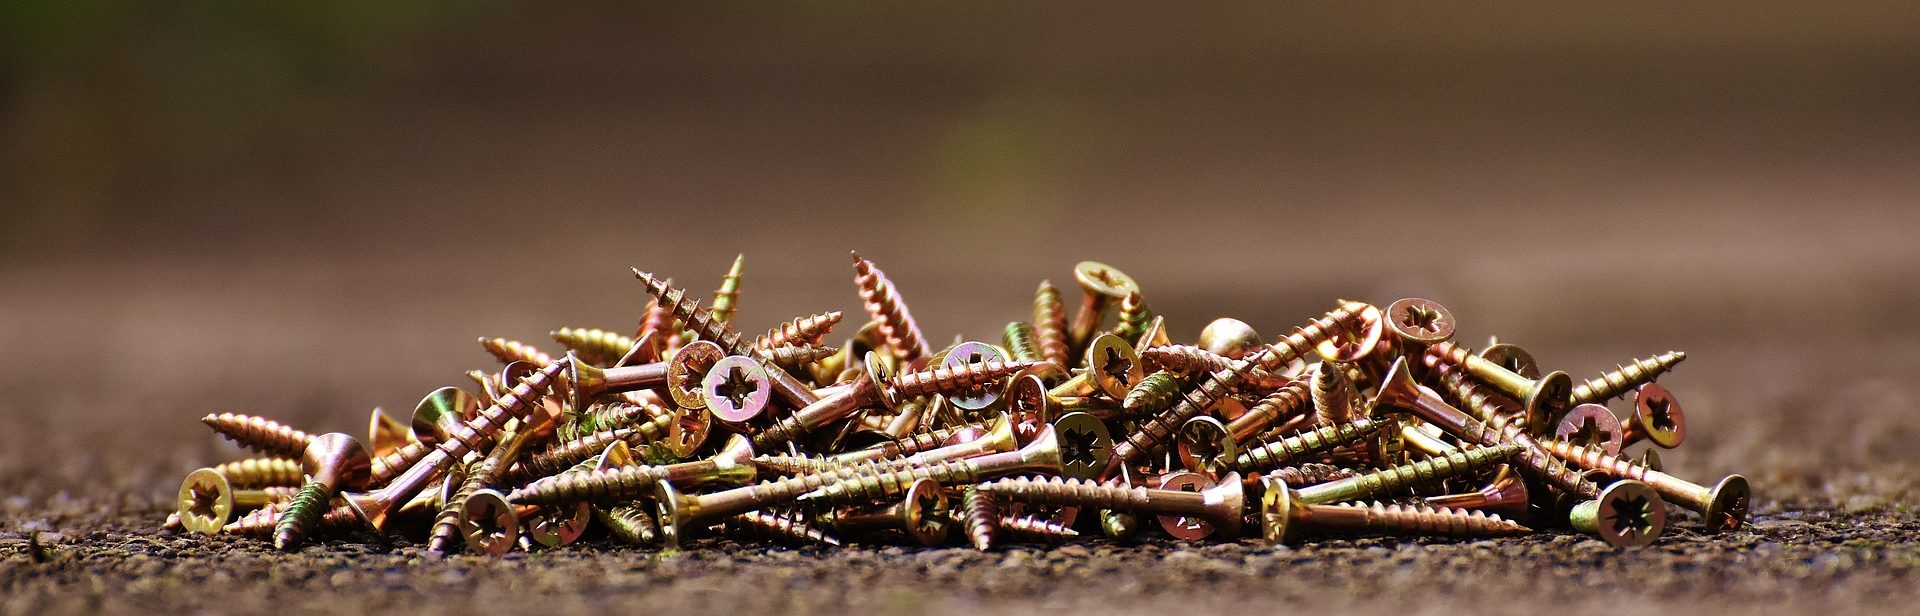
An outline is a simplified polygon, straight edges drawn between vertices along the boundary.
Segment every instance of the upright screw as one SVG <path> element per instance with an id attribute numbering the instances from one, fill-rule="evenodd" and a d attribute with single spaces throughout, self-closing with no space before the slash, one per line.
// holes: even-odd
<path id="1" fill-rule="evenodd" d="M 879 268 L 856 252 L 852 256 L 857 290 L 869 315 L 881 324 L 880 330 L 894 356 L 904 362 L 910 362 L 931 353 L 918 326 L 893 284 Z"/>
<path id="2" fill-rule="evenodd" d="M 311 532 L 318 521 L 330 508 L 333 497 L 341 489 L 364 489 L 371 478 L 371 456 L 362 444 L 351 436 L 341 433 L 330 433 L 316 437 L 308 446 L 301 460 L 308 479 L 278 521 L 274 536 L 274 546 L 284 551 L 293 548 Z"/>
<path id="3" fill-rule="evenodd" d="M 715 320 L 724 323 L 730 322 L 737 309 L 737 304 L 744 260 L 744 254 L 738 254 L 718 287 L 714 292 L 712 303 L 712 312 Z"/>
<path id="4" fill-rule="evenodd" d="M 987 551 L 992 548 L 998 531 L 999 513 L 991 493 L 969 486 L 964 490 L 961 503 L 964 513 L 964 520 L 967 537 L 976 550 Z"/>
<path id="5" fill-rule="evenodd" d="M 1075 265 L 1075 277 L 1083 291 L 1082 301 L 1067 331 L 1067 340 L 1070 346 L 1077 348 L 1087 343 L 1099 327 L 1107 309 L 1130 294 L 1139 292 L 1139 285 L 1130 277 L 1109 265 L 1091 261 L 1083 261 Z"/>
<path id="6" fill-rule="evenodd" d="M 1323 362 L 1316 364 L 1310 378 L 1312 396 L 1318 424 L 1333 425 L 1345 423 L 1366 413 L 1358 389 L 1345 372 L 1333 364 Z"/>
<path id="7" fill-rule="evenodd" d="M 1148 329 L 1154 317 L 1153 313 L 1144 303 L 1141 295 L 1137 290 L 1128 294 L 1120 303 L 1116 324 L 1112 331 L 1113 334 L 1125 340 L 1131 341 L 1139 339 Z"/>
<path id="8" fill-rule="evenodd" d="M 1042 359 L 1063 368 L 1069 367 L 1070 346 L 1068 340 L 1066 311 L 1061 298 L 1061 293 L 1048 281 L 1042 281 L 1035 293 L 1033 324 Z"/>
<path id="9" fill-rule="evenodd" d="M 1212 488 L 1197 492 L 1104 484 L 1075 479 L 1028 477 L 1008 478 L 982 484 L 979 488 L 1014 501 L 1042 505 L 1069 505 L 1129 510 L 1144 514 L 1189 516 L 1204 521 L 1226 537 L 1238 536 L 1242 525 L 1241 517 L 1244 506 L 1244 495 L 1239 475 L 1229 472 Z"/>
<path id="10" fill-rule="evenodd" d="M 1239 363 L 1228 370 L 1213 373 L 1196 388 L 1182 393 L 1180 400 L 1167 410 L 1149 420 L 1115 446 L 1113 455 L 1099 476 L 1103 479 L 1113 478 L 1125 465 L 1135 461 L 1156 445 L 1163 443 L 1176 427 L 1210 407 L 1227 393 L 1228 389 L 1245 375 L 1245 371 L 1258 364 L 1261 357 L 1270 357 L 1274 351 L 1270 348 L 1249 359 Z"/>

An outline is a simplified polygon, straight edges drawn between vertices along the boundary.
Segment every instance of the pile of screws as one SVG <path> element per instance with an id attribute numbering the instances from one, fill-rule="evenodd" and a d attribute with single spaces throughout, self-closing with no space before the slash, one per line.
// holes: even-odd
<path id="1" fill-rule="evenodd" d="M 1563 372 L 1543 373 L 1526 351 L 1507 343 L 1474 352 L 1452 341 L 1454 317 L 1435 301 L 1405 298 L 1384 308 L 1349 300 L 1270 343 L 1241 321 L 1223 317 L 1205 327 L 1194 345 L 1174 344 L 1130 277 L 1099 262 L 1076 265 L 1082 300 L 1070 319 L 1058 289 L 1042 282 L 1030 318 L 1008 323 L 999 344 L 967 340 L 932 350 L 896 288 L 872 262 L 855 254 L 854 281 L 869 321 L 837 349 L 822 344 L 842 318 L 840 311 L 798 317 L 748 341 L 733 326 L 742 262 L 737 258 L 707 308 L 649 272 L 633 272 L 653 299 L 633 335 L 564 327 L 552 335 L 569 352 L 557 357 L 518 341 L 481 339 L 505 369 L 467 374 L 481 393 L 450 386 L 428 394 L 405 424 L 373 411 L 366 442 L 342 433 L 312 434 L 260 417 L 219 413 L 203 420 L 217 432 L 262 456 L 195 471 L 185 479 L 171 524 L 196 532 L 268 537 L 283 550 L 317 537 L 369 533 L 425 537 L 428 552 L 499 553 L 569 544 L 597 527 L 623 543 L 680 546 L 712 533 L 791 544 L 909 541 L 930 547 L 960 540 L 983 550 L 1011 542 L 1058 542 L 1096 533 L 1123 542 L 1157 530 L 1180 540 L 1261 538 L 1280 543 L 1312 534 L 1501 536 L 1562 527 L 1622 546 L 1648 545 L 1663 534 L 1670 504 L 1698 513 L 1710 533 L 1741 526 L 1750 494 L 1738 474 L 1707 488 L 1662 472 L 1653 448 L 1634 458 L 1622 450 L 1639 442 L 1672 449 L 1685 433 L 1680 406 L 1654 379 L 1685 358 L 1681 353 L 1660 354 L 1577 384 Z M 1634 408 L 1624 421 L 1604 404 L 1631 393 Z"/>

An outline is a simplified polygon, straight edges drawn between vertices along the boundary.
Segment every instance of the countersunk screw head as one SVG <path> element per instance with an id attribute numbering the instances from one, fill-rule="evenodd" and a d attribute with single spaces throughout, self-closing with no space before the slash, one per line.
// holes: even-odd
<path id="1" fill-rule="evenodd" d="M 1293 492 L 1286 482 L 1272 475 L 1265 475 L 1260 478 L 1262 496 L 1259 517 L 1261 524 L 1263 538 L 1267 543 L 1276 545 L 1284 542 L 1290 531 L 1290 523 L 1293 518 Z"/>
<path id="2" fill-rule="evenodd" d="M 1554 433 L 1555 438 L 1583 446 L 1592 445 L 1599 446 L 1610 455 L 1618 455 L 1624 441 L 1621 424 L 1616 416 L 1605 406 L 1590 403 L 1576 406 L 1561 418 Z"/>
<path id="3" fill-rule="evenodd" d="M 705 443 L 711 432 L 713 415 L 705 408 L 683 408 L 675 409 L 675 414 L 663 444 L 670 452 L 682 459 L 690 457 Z"/>
<path id="4" fill-rule="evenodd" d="M 178 493 L 177 512 L 181 526 L 189 531 L 209 535 L 216 534 L 225 526 L 233 511 L 232 490 L 228 480 L 212 468 L 201 468 L 187 475 Z"/>
<path id="5" fill-rule="evenodd" d="M 1115 400 L 1123 399 L 1131 388 L 1146 376 L 1139 356 L 1131 344 L 1112 334 L 1104 334 L 1091 341 L 1085 356 L 1086 364 L 1100 390 Z"/>
<path id="6" fill-rule="evenodd" d="M 504 495 L 494 489 L 481 489 L 469 496 L 463 508 L 461 518 L 461 531 L 471 552 L 493 556 L 503 555 L 514 546 L 519 535 L 519 517 Z"/>
<path id="7" fill-rule="evenodd" d="M 1639 547 L 1651 544 L 1663 534 L 1666 521 L 1666 507 L 1657 492 L 1642 482 L 1631 480 L 1622 480 L 1613 483 L 1601 491 L 1598 499 L 1577 504 L 1570 515 L 1570 521 L 1577 530 L 1595 533 L 1606 542 L 1617 547 Z"/>
<path id="8" fill-rule="evenodd" d="M 1384 315 L 1387 327 L 1402 340 L 1425 344 L 1441 342 L 1451 339 L 1455 331 L 1456 323 L 1452 314 L 1442 305 L 1434 301 L 1420 298 L 1406 298 L 1394 302 L 1387 307 Z"/>
<path id="9" fill-rule="evenodd" d="M 1751 497 L 1750 485 L 1742 475 L 1734 474 L 1724 478 L 1713 487 L 1710 493 L 1708 506 L 1703 515 L 1705 526 L 1709 532 L 1723 532 L 1736 530 L 1748 516 Z"/>
<path id="10" fill-rule="evenodd" d="M 1008 384 L 1005 397 L 1008 401 L 1008 412 L 1018 421 L 1023 422 L 1031 420 L 1041 423 L 1049 422 L 1059 411 L 1056 401 L 1048 392 L 1048 387 L 1039 375 L 1025 374 L 1016 377 Z"/>
<path id="11" fill-rule="evenodd" d="M 482 409 L 479 399 L 472 393 L 460 388 L 448 386 L 433 390 L 417 404 L 410 421 L 410 427 L 416 439 L 429 445 L 436 445 L 461 424 L 475 415 Z"/>
<path id="12" fill-rule="evenodd" d="M 713 366 L 725 359 L 726 353 L 716 342 L 700 340 L 679 348 L 668 362 L 667 377 L 667 388 L 670 395 L 682 408 L 699 409 L 706 408 L 707 401 L 703 396 L 702 380 Z"/>
<path id="13" fill-rule="evenodd" d="M 1574 385 L 1570 375 L 1561 371 L 1555 371 L 1543 375 L 1534 381 L 1534 385 L 1522 402 L 1526 423 L 1529 431 L 1536 434 L 1544 432 L 1551 423 L 1553 417 L 1561 415 L 1571 404 L 1571 396 Z"/>
<path id="14" fill-rule="evenodd" d="M 1074 275 L 1079 284 L 1089 293 L 1103 296 L 1111 301 L 1120 301 L 1132 293 L 1140 292 L 1140 287 L 1131 277 L 1109 265 L 1093 261 L 1083 261 L 1075 264 Z"/>
<path id="15" fill-rule="evenodd" d="M 748 421 L 759 415 L 765 408 L 771 396 L 772 390 L 771 383 L 764 368 L 757 362 L 745 356 L 729 356 L 715 362 L 701 382 L 701 393 L 705 407 L 720 420 L 736 424 Z"/>
<path id="16" fill-rule="evenodd" d="M 1113 454 L 1114 442 L 1105 423 L 1087 412 L 1076 412 L 1063 415 L 1052 424 L 1059 437 L 1064 476 L 1077 479 L 1093 480 L 1098 477 Z"/>
<path id="17" fill-rule="evenodd" d="M 1212 417 L 1200 416 L 1189 419 L 1182 425 L 1176 436 L 1178 456 L 1185 469 L 1210 477 L 1218 476 L 1239 454 L 1237 445 L 1226 425 Z"/>
<path id="18" fill-rule="evenodd" d="M 905 531 L 923 546 L 937 546 L 945 541 L 950 525 L 950 505 L 947 491 L 937 482 L 924 478 L 914 482 L 909 488 L 902 503 Z"/>
<path id="19" fill-rule="evenodd" d="M 1213 534 L 1214 529 L 1211 523 L 1197 517 L 1177 515 L 1157 515 L 1157 520 L 1165 532 L 1177 539 L 1192 541 L 1202 540 Z M 1202 492 L 1214 487 L 1215 483 L 1211 478 L 1196 472 L 1184 471 L 1176 471 L 1163 475 L 1160 479 L 1160 488 L 1164 490 L 1195 492 Z"/>
<path id="20" fill-rule="evenodd" d="M 964 341 L 950 349 L 942 360 L 941 367 L 952 368 L 991 361 L 1005 362 L 1010 361 L 1007 355 L 998 348 L 988 343 L 977 341 Z M 991 386 L 962 394 L 948 395 L 948 401 L 956 407 L 970 411 L 978 411 L 990 408 L 999 401 L 1002 392 Z"/>
<path id="21" fill-rule="evenodd" d="M 1685 416 L 1679 403 L 1669 390 L 1656 383 L 1648 383 L 1639 387 L 1636 393 L 1635 408 L 1628 425 L 1623 428 L 1631 440 L 1637 441 L 1643 438 L 1658 447 L 1671 449 L 1681 444 L 1685 435 Z"/>
<path id="22" fill-rule="evenodd" d="M 1538 379 L 1542 373 L 1537 362 L 1531 354 L 1518 345 L 1503 343 L 1495 343 L 1478 352 L 1480 356 L 1513 372 L 1529 379 Z"/>

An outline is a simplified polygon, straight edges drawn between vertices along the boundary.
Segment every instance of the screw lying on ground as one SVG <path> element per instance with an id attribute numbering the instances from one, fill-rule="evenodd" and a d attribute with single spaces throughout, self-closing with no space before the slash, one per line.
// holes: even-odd
<path id="1" fill-rule="evenodd" d="M 569 353 L 559 356 L 504 338 L 481 339 L 504 368 L 467 372 L 482 395 L 447 386 L 423 397 L 407 425 L 375 412 L 365 416 L 369 449 L 345 434 L 314 434 L 262 417 L 226 413 L 205 416 L 204 423 L 243 448 L 265 455 L 198 470 L 182 482 L 168 528 L 268 538 L 282 548 L 358 530 L 406 534 L 433 555 L 457 549 L 482 556 L 566 546 L 599 524 L 615 542 L 676 548 L 712 539 L 837 547 L 840 539 L 991 548 L 1014 541 L 1061 542 L 1095 532 L 1119 542 L 1229 540 L 1244 533 L 1280 543 L 1319 533 L 1490 537 L 1532 532 L 1519 522 L 1575 531 L 1621 547 L 1648 545 L 1663 536 L 1668 503 L 1702 513 L 1709 532 L 1739 529 L 1751 505 L 1747 482 L 1737 474 L 1706 487 L 1660 471 L 1655 449 L 1680 445 L 1686 416 L 1658 378 L 1686 356 L 1677 352 L 1637 360 L 1578 385 L 1515 345 L 1494 343 L 1476 355 L 1456 341 L 1462 324 L 1438 302 L 1410 297 L 1381 307 L 1349 300 L 1273 339 L 1234 317 L 1213 318 L 1190 344 L 1175 344 L 1165 317 L 1148 309 L 1137 281 L 1108 265 L 1086 261 L 1075 266 L 1079 308 L 1070 314 L 1057 289 L 1044 281 L 1001 333 L 1005 347 L 959 337 L 938 352 L 909 312 L 902 291 L 869 260 L 854 256 L 856 295 L 868 321 L 836 346 L 826 340 L 844 313 L 825 310 L 783 321 L 749 342 L 736 321 L 743 257 L 735 257 L 706 310 L 671 283 L 635 269 L 649 299 L 632 337 L 606 329 L 565 327 L 551 333 Z M 1606 404 L 1631 392 L 1633 407 L 1624 417 Z"/>

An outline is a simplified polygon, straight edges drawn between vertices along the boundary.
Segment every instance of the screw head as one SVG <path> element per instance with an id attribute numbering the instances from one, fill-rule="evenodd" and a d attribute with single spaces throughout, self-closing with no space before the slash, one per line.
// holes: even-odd
<path id="1" fill-rule="evenodd" d="M 1197 517 L 1177 515 L 1157 516 L 1157 520 L 1165 532 L 1177 539 L 1197 541 L 1212 535 L 1215 530 L 1212 524 Z M 1200 492 L 1212 488 L 1215 484 L 1214 480 L 1197 472 L 1185 471 L 1176 471 L 1162 475 L 1159 488 L 1165 490 Z"/>
<path id="2" fill-rule="evenodd" d="M 938 482 L 923 478 L 914 482 L 909 488 L 903 500 L 903 511 L 905 531 L 923 546 L 936 546 L 945 541 L 950 527 L 950 505 L 948 493 Z"/>
<path id="3" fill-rule="evenodd" d="M 545 547 L 558 547 L 570 544 L 579 538 L 585 532 L 592 517 L 590 504 L 582 502 L 558 509 L 543 509 L 527 520 L 527 534 L 536 542 Z"/>
<path id="4" fill-rule="evenodd" d="M 209 535 L 217 534 L 227 523 L 233 511 L 232 488 L 225 476 L 210 468 L 200 468 L 188 474 L 177 495 L 177 511 L 182 527 L 189 531 Z"/>
<path id="5" fill-rule="evenodd" d="M 1183 423 L 1177 434 L 1177 450 L 1182 466 L 1188 470 L 1209 477 L 1216 477 L 1224 468 L 1225 463 L 1238 457 L 1238 448 L 1225 424 L 1211 416 L 1197 416 Z"/>
<path id="6" fill-rule="evenodd" d="M 1502 343 L 1495 343 L 1479 351 L 1479 356 L 1503 367 L 1513 372 L 1529 379 L 1538 379 L 1542 374 L 1538 363 L 1530 353 L 1518 345 Z"/>
<path id="7" fill-rule="evenodd" d="M 1387 307 L 1384 314 L 1385 325 L 1400 339 L 1421 344 L 1433 344 L 1450 340 L 1456 330 L 1456 323 L 1450 311 L 1436 301 L 1420 298 L 1405 298 L 1394 302 Z"/>
<path id="8" fill-rule="evenodd" d="M 1086 351 L 1086 364 L 1100 390 L 1116 400 L 1124 398 L 1129 390 L 1146 376 L 1140 358 L 1133 346 L 1116 336 L 1104 334 L 1095 338 Z"/>
<path id="9" fill-rule="evenodd" d="M 518 538 L 520 524 L 519 517 L 504 495 L 494 489 L 483 489 L 471 494 L 463 506 L 460 521 L 460 530 L 470 550 L 475 553 L 496 556 L 504 554 L 514 546 Z"/>
<path id="10" fill-rule="evenodd" d="M 636 462 L 630 447 L 625 440 L 616 440 L 605 449 L 595 460 L 595 470 L 605 470 L 633 466 Z"/>
<path id="11" fill-rule="evenodd" d="M 772 388 L 770 380 L 765 369 L 759 362 L 745 356 L 728 356 L 714 363 L 702 380 L 700 390 L 704 405 L 713 416 L 723 421 L 736 424 L 748 421 L 761 414 L 769 402 Z"/>
<path id="12" fill-rule="evenodd" d="M 1208 323 L 1201 331 L 1196 341 L 1197 345 L 1211 352 L 1234 359 L 1240 359 L 1260 349 L 1264 342 L 1260 334 L 1248 324 L 1238 319 L 1230 318 L 1218 318 Z"/>
<path id="13" fill-rule="evenodd" d="M 1042 423 L 1050 421 L 1058 412 L 1054 399 L 1048 395 L 1048 386 L 1036 374 L 1017 375 L 1008 385 L 1004 397 L 1008 402 L 1008 412 L 1021 422 L 1030 420 Z"/>
<path id="14" fill-rule="evenodd" d="M 1647 383 L 1640 386 L 1636 392 L 1634 412 L 1630 419 L 1634 425 L 1634 429 L 1657 447 L 1672 449 L 1682 443 L 1685 433 L 1685 416 L 1678 401 L 1668 389 L 1656 383 Z"/>
<path id="15" fill-rule="evenodd" d="M 465 420 L 477 415 L 481 408 L 478 397 L 462 388 L 447 386 L 432 391 L 418 403 L 411 417 L 410 426 L 415 438 L 427 444 L 438 444 Z"/>
<path id="16" fill-rule="evenodd" d="M 1611 484 L 1601 492 L 1598 500 L 1597 531 L 1603 540 L 1618 547 L 1639 547 L 1651 544 L 1663 534 L 1666 521 L 1666 505 L 1652 488 L 1638 481 L 1622 480 Z"/>
<path id="17" fill-rule="evenodd" d="M 1713 487 L 1710 494 L 1708 506 L 1703 516 L 1706 529 L 1710 532 L 1727 532 L 1736 530 L 1743 524 L 1749 513 L 1751 494 L 1749 483 L 1742 475 L 1734 474 L 1724 478 Z"/>
<path id="18" fill-rule="evenodd" d="M 1114 443 L 1106 424 L 1088 412 L 1074 412 L 1062 416 L 1052 424 L 1060 444 L 1063 470 L 1062 475 L 1071 478 L 1089 480 L 1096 480 L 1113 454 Z"/>
<path id="19" fill-rule="evenodd" d="M 1522 402 L 1528 431 L 1533 434 L 1542 434 L 1548 430 L 1554 417 L 1562 415 L 1571 404 L 1573 385 L 1571 377 L 1562 371 L 1555 371 L 1546 374 L 1536 381 L 1534 386 Z"/>
<path id="20" fill-rule="evenodd" d="M 997 347 L 988 343 L 976 341 L 964 341 L 950 349 L 942 361 L 942 367 L 951 369 L 963 365 L 991 361 L 1007 361 L 1007 354 Z M 948 401 L 958 408 L 970 411 L 978 411 L 988 409 L 1000 400 L 1002 391 L 992 386 L 983 386 L 973 392 L 948 396 Z"/>
<path id="21" fill-rule="evenodd" d="M 344 433 L 327 433 L 315 437 L 307 446 L 302 457 L 303 470 L 312 480 L 337 489 L 362 490 L 371 483 L 371 454 L 358 440 Z"/>
<path id="22" fill-rule="evenodd" d="M 717 344 L 710 341 L 700 340 L 679 348 L 669 361 L 667 369 L 667 387 L 670 397 L 683 408 L 704 409 L 707 402 L 702 395 L 701 381 L 712 367 L 726 357 L 725 351 Z"/>
<path id="23" fill-rule="evenodd" d="M 706 408 L 682 408 L 674 410 L 674 420 L 670 425 L 664 444 L 673 454 L 683 459 L 690 457 L 705 443 L 711 431 L 713 415 Z"/>
<path id="24" fill-rule="evenodd" d="M 1140 287 L 1131 277 L 1109 265 L 1093 261 L 1083 261 L 1076 264 L 1074 270 L 1075 278 L 1086 292 L 1106 297 L 1113 301 L 1121 300 L 1131 293 L 1140 292 Z"/>
<path id="25" fill-rule="evenodd" d="M 1262 496 L 1259 514 L 1263 539 L 1270 544 L 1281 544 L 1288 538 L 1293 507 L 1292 490 L 1283 479 L 1272 476 L 1262 476 L 1259 481 L 1262 488 Z"/>
<path id="26" fill-rule="evenodd" d="M 1623 444 L 1624 438 L 1619 420 L 1608 408 L 1602 405 L 1589 403 L 1576 406 L 1567 412 L 1560 420 L 1554 432 L 1554 437 L 1581 446 L 1597 445 L 1609 455 L 1617 455 Z"/>
<path id="27" fill-rule="evenodd" d="M 1339 363 L 1353 363 L 1368 357 L 1378 346 L 1386 331 L 1385 318 L 1379 308 L 1364 304 L 1359 304 L 1358 318 L 1364 325 L 1364 329 L 1357 332 L 1345 327 L 1338 328 L 1332 335 L 1315 346 L 1315 352 L 1324 360 Z"/>

